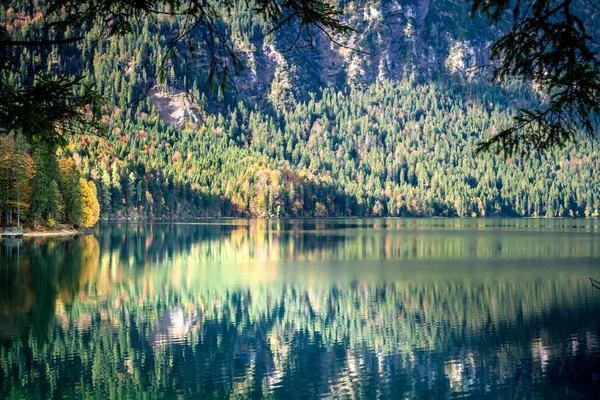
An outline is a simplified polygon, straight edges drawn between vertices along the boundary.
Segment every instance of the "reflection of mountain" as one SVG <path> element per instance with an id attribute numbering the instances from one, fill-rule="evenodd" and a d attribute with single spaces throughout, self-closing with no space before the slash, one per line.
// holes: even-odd
<path id="1" fill-rule="evenodd" d="M 585 394 L 584 378 L 592 380 L 595 368 L 600 367 L 599 325 L 596 318 L 600 305 L 589 298 L 586 283 L 566 281 L 556 284 L 506 282 L 476 287 L 445 285 L 419 285 L 403 284 L 372 286 L 356 285 L 302 289 L 292 286 L 276 289 L 197 291 L 176 299 L 160 294 L 154 299 L 129 298 L 121 303 L 121 309 L 113 309 L 113 298 L 100 302 L 82 297 L 65 316 L 67 325 L 54 324 L 50 331 L 53 341 L 41 349 L 33 342 L 7 348 L 0 364 L 1 394 L 17 382 L 32 382 L 22 388 L 22 395 L 56 395 L 47 384 L 50 376 L 36 374 L 45 368 L 64 372 L 61 395 L 76 396 L 93 387 L 102 393 L 144 391 L 154 398 L 182 393 L 226 397 L 231 392 L 253 395 L 271 393 L 278 397 L 296 397 L 299 390 L 310 397 L 330 393 L 369 397 L 378 390 L 387 397 L 399 392 L 406 396 L 447 396 L 451 393 L 469 391 L 474 394 L 485 395 L 487 388 L 495 388 L 505 395 L 520 397 L 521 391 L 539 394 L 535 385 L 552 379 L 559 388 L 562 382 L 576 382 L 570 388 L 572 394 Z M 17 353 L 37 353 L 31 365 L 18 362 Z M 86 326 L 78 325 L 81 315 L 88 315 L 92 323 Z"/>
<path id="2" fill-rule="evenodd" d="M 143 393 L 148 397 L 193 397 L 228 398 L 232 395 L 255 397 L 266 395 L 287 398 L 335 395 L 354 397 L 447 397 L 469 393 L 476 397 L 490 396 L 491 391 L 507 398 L 588 396 L 600 365 L 600 298 L 590 289 L 587 276 L 597 258 L 595 224 L 559 229 L 553 234 L 539 226 L 520 226 L 490 231 L 476 221 L 355 220 L 348 222 L 236 221 L 190 225 L 136 225 L 103 229 L 98 240 L 90 235 L 72 240 L 25 241 L 18 259 L 3 248 L 0 260 L 8 260 L 7 277 L 0 292 L 1 332 L 6 343 L 0 350 L 0 398 L 10 393 L 16 398 L 79 397 L 93 392 L 95 397 L 110 397 L 112 393 Z M 556 258 L 533 257 L 546 251 Z"/>

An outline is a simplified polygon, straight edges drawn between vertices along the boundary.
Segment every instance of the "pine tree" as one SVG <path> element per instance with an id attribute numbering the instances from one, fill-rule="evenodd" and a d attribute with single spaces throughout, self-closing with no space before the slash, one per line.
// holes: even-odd
<path id="1" fill-rule="evenodd" d="M 72 159 L 68 158 L 59 159 L 60 180 L 61 184 L 60 185 L 64 200 L 64 207 L 65 219 L 72 224 L 76 225 L 80 225 L 83 218 L 82 203 L 82 195 L 80 183 L 81 174 L 77 169 Z"/>
<path id="2" fill-rule="evenodd" d="M 54 220 L 54 222 L 61 220 L 63 215 L 63 201 L 62 196 L 60 192 L 58 184 L 56 180 L 52 180 L 49 187 L 47 203 L 47 217 L 48 221 Z"/>
<path id="3" fill-rule="evenodd" d="M 103 169 L 100 185 L 101 188 L 100 199 L 99 198 L 101 210 L 104 214 L 109 215 L 112 213 L 111 200 L 111 179 L 110 175 L 106 169 Z"/>
<path id="4" fill-rule="evenodd" d="M 48 200 L 50 193 L 50 184 L 52 180 L 48 175 L 48 170 L 44 167 L 47 164 L 46 159 L 48 156 L 48 150 L 39 146 L 33 153 L 33 159 L 36 167 L 36 171 L 32 180 L 32 194 L 29 215 L 30 220 L 37 226 L 38 221 L 41 220 L 47 216 Z"/>
<path id="5" fill-rule="evenodd" d="M 126 206 L 129 213 L 133 212 L 133 211 L 136 206 L 136 177 L 134 172 L 130 172 L 127 178 L 126 185 L 127 183 L 126 190 Z"/>
<path id="6" fill-rule="evenodd" d="M 29 201 L 31 194 L 31 188 L 30 181 L 34 175 L 35 172 L 33 159 L 26 153 L 26 139 L 21 135 L 17 135 L 15 142 L 14 163 L 14 176 L 15 198 L 17 217 L 17 226 L 21 228 L 21 217 L 23 212 L 29 205 Z"/>
<path id="7" fill-rule="evenodd" d="M 111 177 L 110 182 L 112 187 L 111 192 L 111 207 L 113 213 L 118 213 L 122 208 L 122 192 L 120 176 L 119 170 L 117 161 L 112 165 L 111 172 Z"/>

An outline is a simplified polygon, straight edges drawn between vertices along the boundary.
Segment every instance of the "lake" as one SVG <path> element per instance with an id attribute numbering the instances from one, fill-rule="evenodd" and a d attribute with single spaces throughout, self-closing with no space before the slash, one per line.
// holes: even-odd
<path id="1" fill-rule="evenodd" d="M 600 392 L 600 291 L 592 287 L 589 277 L 600 279 L 600 222 L 595 220 L 546 219 L 336 219 L 328 220 L 232 220 L 189 223 L 105 224 L 92 234 L 63 238 L 0 240 L 0 398 L 20 399 L 57 398 L 373 398 L 596 398 Z"/>

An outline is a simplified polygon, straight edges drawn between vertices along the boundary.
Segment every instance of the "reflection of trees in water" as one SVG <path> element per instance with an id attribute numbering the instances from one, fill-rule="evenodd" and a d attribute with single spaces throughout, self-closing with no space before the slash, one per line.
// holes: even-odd
<path id="1" fill-rule="evenodd" d="M 51 323 L 46 344 L 42 345 L 39 336 L 28 341 L 16 341 L 2 349 L 0 365 L 0 394 L 12 387 L 35 397 L 77 395 L 96 389 L 98 397 L 143 391 L 152 397 L 179 394 L 225 398 L 232 393 L 256 395 L 271 393 L 282 398 L 328 394 L 407 396 L 441 396 L 468 391 L 483 397 L 491 388 L 509 396 L 524 397 L 562 394 L 567 385 L 572 395 L 586 393 L 599 365 L 598 305 L 586 297 L 590 294 L 586 282 L 567 280 L 547 283 L 493 282 L 479 285 L 398 283 L 377 285 L 313 286 L 286 285 L 241 289 L 205 289 L 182 287 L 177 292 L 168 287 L 156 268 L 156 276 L 114 285 L 113 290 L 99 297 L 96 281 L 75 280 L 81 289 L 69 306 L 59 305 L 59 320 Z"/>
<path id="2" fill-rule="evenodd" d="M 385 220 L 332 220 L 298 221 L 236 220 L 227 222 L 194 224 L 121 225 L 101 230 L 100 240 L 103 257 L 110 256 L 126 264 L 138 266 L 163 262 L 178 254 L 194 252 L 202 262 L 278 261 L 283 260 L 375 260 L 379 259 L 422 260 L 527 258 L 600 257 L 600 247 L 591 245 L 597 225 L 569 227 L 573 232 L 560 236 L 561 228 L 554 226 L 561 221 L 552 221 L 554 231 L 547 231 L 540 227 L 538 221 L 517 221 L 508 226 L 503 225 L 500 220 L 482 220 L 474 222 L 467 220 L 433 220 L 427 224 L 417 223 L 413 220 L 389 219 Z M 510 233 L 481 234 L 492 221 L 502 229 L 508 229 Z"/>
<path id="3" fill-rule="evenodd" d="M 29 326 L 39 338 L 46 338 L 48 327 L 54 318 L 57 302 L 70 305 L 81 286 L 94 279 L 99 257 L 98 241 L 92 236 L 79 236 L 75 238 L 32 239 L 22 243 L 18 253 L 0 245 L 0 258 L 3 262 L 0 296 L 1 325 L 6 332 L 0 336 L 5 338 L 20 335 L 28 335 Z"/>
<path id="4" fill-rule="evenodd" d="M 284 398 L 338 393 L 373 398 L 379 393 L 392 397 L 439 396 L 469 391 L 482 398 L 491 390 L 514 397 L 562 397 L 568 385 L 572 394 L 585 394 L 600 362 L 598 307 L 587 282 L 569 279 L 530 281 L 491 279 L 473 283 L 445 280 L 430 283 L 390 282 L 383 284 L 332 284 L 330 280 L 287 283 L 277 278 L 277 264 L 262 260 L 328 260 L 394 258 L 411 259 L 525 256 L 524 236 L 482 237 L 466 232 L 446 237 L 429 232 L 397 232 L 398 225 L 371 223 L 371 231 L 363 231 L 361 223 L 235 221 L 228 225 L 137 225 L 103 229 L 99 238 L 84 236 L 73 239 L 27 240 L 18 258 L 0 245 L 0 257 L 3 261 L 0 300 L 0 334 L 6 343 L 0 349 L 0 398 L 14 388 L 14 397 L 76 396 L 95 391 L 97 397 L 110 397 L 111 393 L 147 393 L 152 397 L 176 394 L 225 398 L 232 393 L 256 395 L 271 393 Z M 566 240 L 572 250 L 554 249 L 550 254 L 593 255 L 582 238 Z M 249 274 L 232 288 L 223 275 Z M 217 272 L 225 284 L 208 286 L 209 271 Z M 258 261 L 249 268 L 237 268 L 238 261 Z M 540 253 L 556 243 L 548 240 Z"/>

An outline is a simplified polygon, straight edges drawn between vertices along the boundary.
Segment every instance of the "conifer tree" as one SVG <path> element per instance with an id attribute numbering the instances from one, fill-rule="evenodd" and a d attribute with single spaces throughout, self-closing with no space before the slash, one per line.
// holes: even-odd
<path id="1" fill-rule="evenodd" d="M 46 213 L 47 215 L 47 219 L 50 223 L 51 220 L 55 221 L 51 225 L 62 219 L 64 207 L 63 204 L 63 199 L 59 187 L 58 183 L 53 179 L 50 183 L 49 192 L 48 190 L 47 207 Z"/>
<path id="2" fill-rule="evenodd" d="M 46 167 L 47 163 L 47 158 L 49 157 L 47 149 L 43 147 L 38 147 L 33 154 L 33 159 L 36 166 L 36 171 L 32 180 L 32 193 L 29 217 L 36 227 L 38 222 L 47 216 L 48 202 L 50 195 L 50 185 L 52 181 L 51 177 L 48 175 L 48 171 Z"/>
<path id="3" fill-rule="evenodd" d="M 62 158 L 59 162 L 61 188 L 62 190 L 64 201 L 64 209 L 65 219 L 70 223 L 76 225 L 80 225 L 83 218 L 82 203 L 82 195 L 80 183 L 81 175 L 71 158 Z"/>

